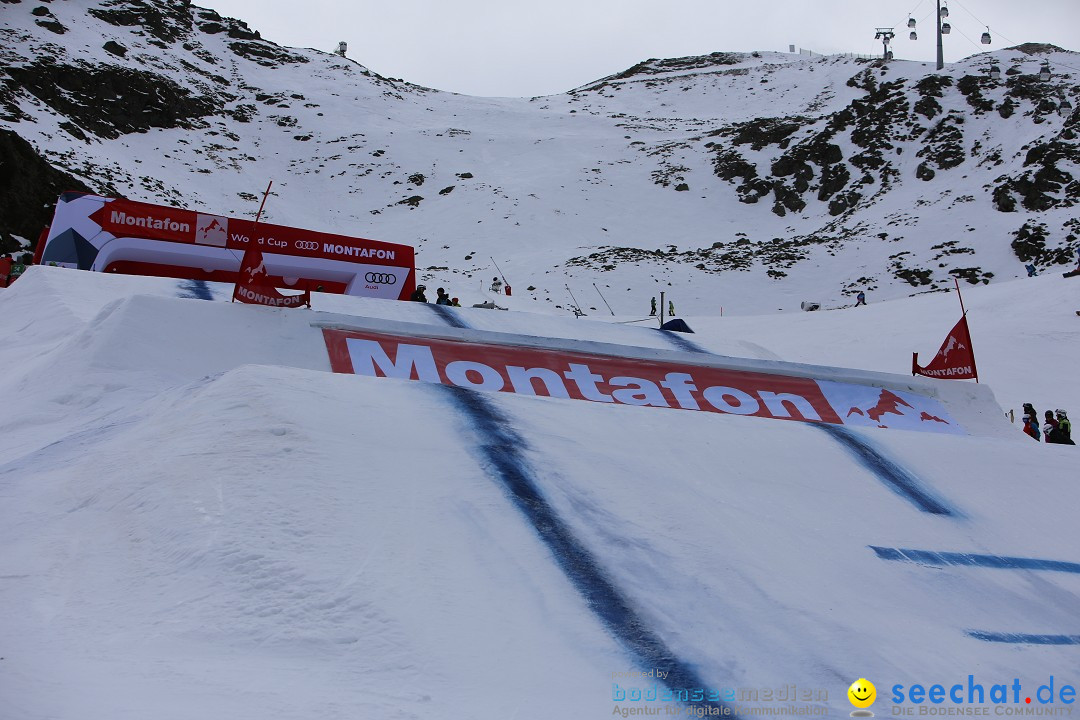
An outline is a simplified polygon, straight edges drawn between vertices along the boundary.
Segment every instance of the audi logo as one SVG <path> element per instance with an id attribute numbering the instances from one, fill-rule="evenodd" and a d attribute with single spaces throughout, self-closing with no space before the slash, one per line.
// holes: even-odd
<path id="1" fill-rule="evenodd" d="M 395 284 L 397 279 L 395 274 L 387 273 L 378 273 L 370 272 L 366 274 L 365 279 L 367 282 L 379 284 Z"/>
<path id="2" fill-rule="evenodd" d="M 295 243 L 295 247 L 300 250 L 314 250 L 319 247 L 318 243 L 314 241 L 298 241 Z"/>

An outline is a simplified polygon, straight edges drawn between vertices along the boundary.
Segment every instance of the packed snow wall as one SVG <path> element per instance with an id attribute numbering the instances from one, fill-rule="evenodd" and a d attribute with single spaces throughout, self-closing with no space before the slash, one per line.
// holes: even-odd
<path id="1" fill-rule="evenodd" d="M 969 388 L 928 393 L 967 434 L 913 432 L 725 413 L 468 389 L 493 374 L 453 362 L 485 362 L 513 387 L 512 366 L 532 385 L 553 352 L 604 377 L 589 392 L 648 390 L 644 383 L 607 384 L 614 377 L 664 380 L 683 370 L 704 387 L 702 371 L 778 374 L 876 387 L 893 376 L 772 363 L 677 350 L 663 332 L 363 299 L 353 317 L 202 301 L 228 296 L 221 287 L 37 268 L 0 297 L 0 329 L 19 340 L 0 349 L 10 371 L 0 382 L 6 411 L 0 425 L 0 632 L 5 639 L 3 689 L 16 716 L 32 718 L 229 717 L 604 717 L 645 708 L 694 717 L 708 713 L 848 715 L 847 687 L 861 677 L 877 684 L 876 715 L 934 709 L 1063 709 L 1080 673 L 1075 657 L 1078 574 L 1073 457 L 993 429 L 1000 417 L 987 390 L 900 377 L 892 391 L 919 395 L 919 388 Z M 333 373 L 324 330 L 346 328 L 344 337 L 379 338 L 387 359 L 368 353 L 374 366 L 402 372 L 400 344 L 426 345 L 443 383 Z M 481 345 L 509 337 L 517 341 L 513 363 L 446 355 L 445 343 Z M 562 381 L 568 394 L 586 374 L 566 364 Z M 694 338 L 700 349 L 738 349 L 738 342 Z M 612 376 L 598 358 L 634 366 Z M 943 686 L 941 703 L 915 690 Z"/>

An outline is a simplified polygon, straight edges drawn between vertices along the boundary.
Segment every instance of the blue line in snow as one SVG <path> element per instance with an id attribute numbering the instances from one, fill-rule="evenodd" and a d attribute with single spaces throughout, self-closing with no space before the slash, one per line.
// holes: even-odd
<path id="1" fill-rule="evenodd" d="M 701 347 L 689 339 L 685 337 L 683 333 L 676 332 L 669 330 L 665 330 L 661 329 L 660 331 L 670 343 L 679 349 L 688 352 L 710 354 L 709 351 Z"/>
<path id="2" fill-rule="evenodd" d="M 919 550 L 903 548 L 888 548 L 869 546 L 881 559 L 941 566 L 965 566 L 987 568 L 1026 570 L 1040 570 L 1073 573 L 1080 573 L 1080 563 L 1073 562 L 1041 559 L 952 552 L 943 552 Z"/>
<path id="3" fill-rule="evenodd" d="M 887 458 L 862 438 L 842 427 L 823 423 L 809 423 L 824 431 L 839 443 L 867 469 L 893 490 L 913 503 L 923 511 L 935 514 L 951 515 L 960 514 L 935 498 L 923 488 L 916 477 L 896 462 Z M 675 331 L 661 330 L 662 334 L 681 350 L 698 353 L 713 354 Z"/>
<path id="4" fill-rule="evenodd" d="M 911 502 L 924 512 L 957 517 L 960 513 L 932 495 L 913 474 L 896 462 L 886 457 L 866 440 L 843 427 L 825 423 L 808 423 L 824 431 L 845 448 L 862 466 L 870 471 L 882 482 L 895 492 Z M 661 334 L 679 349 L 694 353 L 713 354 L 687 338 L 681 333 L 660 329 Z M 432 305 L 432 310 L 449 325 L 461 328 L 469 327 L 448 306 Z"/>
<path id="5" fill-rule="evenodd" d="M 467 417 L 482 440 L 479 449 L 487 463 L 487 472 L 500 482 L 510 499 L 549 549 L 562 570 L 603 624 L 634 657 L 642 669 L 658 668 L 670 671 L 665 684 L 674 691 L 705 689 L 706 685 L 688 663 L 680 659 L 648 625 L 645 620 L 605 573 L 598 560 L 580 541 L 539 490 L 534 471 L 524 455 L 529 445 L 486 393 L 440 384 L 438 390 L 447 393 L 455 406 Z M 717 708 L 723 714 L 724 704 L 702 700 L 690 701 L 691 705 Z"/>
<path id="6" fill-rule="evenodd" d="M 1080 635 L 1034 634 L 1006 633 L 976 630 L 965 631 L 970 637 L 987 642 L 1018 644 L 1051 645 L 1080 645 Z"/>
<path id="7" fill-rule="evenodd" d="M 869 470 L 881 481 L 900 496 L 906 499 L 924 512 L 949 516 L 959 515 L 959 512 L 933 496 L 911 472 L 885 456 L 865 439 L 857 435 L 844 427 L 827 423 L 809 423 L 835 439 L 864 467 Z"/>
<path id="8" fill-rule="evenodd" d="M 207 281 L 190 279 L 179 285 L 179 289 L 186 292 L 178 297 L 190 299 L 213 300 L 212 294 L 206 282 Z"/>
<path id="9" fill-rule="evenodd" d="M 926 491 L 916 477 L 898 463 L 885 457 L 882 453 L 871 446 L 867 441 L 843 427 L 824 423 L 808 423 L 823 430 L 839 443 L 865 467 L 893 490 L 913 503 L 923 511 L 935 514 L 948 515 L 958 515 L 958 511 L 951 509 Z M 661 330 L 662 334 L 681 350 L 698 353 L 713 354 L 677 332 L 665 330 Z"/>
<path id="10" fill-rule="evenodd" d="M 427 305 L 447 324 L 457 328 L 468 329 L 469 325 L 462 320 L 455 311 L 451 310 L 449 306 L 434 304 Z"/>

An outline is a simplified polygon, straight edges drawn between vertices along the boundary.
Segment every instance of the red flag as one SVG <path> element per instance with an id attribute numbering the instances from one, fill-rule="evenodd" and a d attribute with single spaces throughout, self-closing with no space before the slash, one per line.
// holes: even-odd
<path id="1" fill-rule="evenodd" d="M 268 275 L 263 259 L 262 251 L 252 241 L 246 251 L 239 271 L 233 297 L 234 301 L 278 307 L 292 307 L 310 306 L 310 292 L 307 288 L 299 295 L 282 295 L 268 280 Z"/>
<path id="2" fill-rule="evenodd" d="M 927 366 L 921 367 L 918 363 L 918 353 L 913 353 L 912 374 L 945 379 L 977 379 L 977 374 L 967 321 L 965 314 L 951 331 L 943 343 L 937 354 Z"/>

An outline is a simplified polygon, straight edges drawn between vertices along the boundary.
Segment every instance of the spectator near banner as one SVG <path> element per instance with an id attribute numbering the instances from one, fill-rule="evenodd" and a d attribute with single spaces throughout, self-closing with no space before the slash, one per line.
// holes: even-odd
<path id="1" fill-rule="evenodd" d="M 1024 415 L 1023 420 L 1023 431 L 1032 438 L 1037 441 L 1040 441 L 1041 435 L 1038 425 L 1037 418 L 1029 415 Z"/>
<path id="2" fill-rule="evenodd" d="M 3 257 L 0 257 L 0 287 L 8 287 L 13 261 L 6 253 Z"/>
<path id="3" fill-rule="evenodd" d="M 1055 417 L 1052 409 L 1045 411 L 1045 418 L 1042 430 L 1046 443 L 1060 443 L 1060 433 L 1059 424 Z"/>
<path id="4" fill-rule="evenodd" d="M 1058 422 L 1059 433 L 1060 433 L 1058 441 L 1061 444 L 1075 445 L 1075 443 L 1071 438 L 1071 421 L 1068 419 L 1066 411 L 1062 409 L 1056 409 L 1056 419 Z"/>

